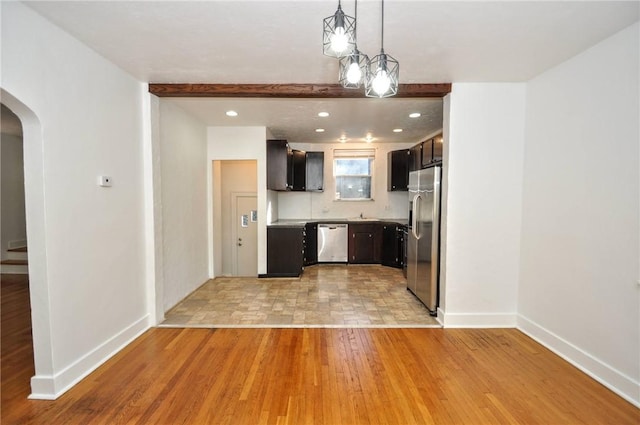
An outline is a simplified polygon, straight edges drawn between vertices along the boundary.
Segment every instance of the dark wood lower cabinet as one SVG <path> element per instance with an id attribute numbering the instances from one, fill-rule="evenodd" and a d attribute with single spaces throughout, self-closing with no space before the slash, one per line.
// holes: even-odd
<path id="1" fill-rule="evenodd" d="M 302 274 L 304 267 L 318 263 L 317 240 L 318 222 L 311 222 L 303 226 L 271 226 L 267 228 L 267 273 L 262 277 L 296 277 Z M 348 248 L 348 263 L 357 264 L 380 264 L 391 267 L 402 268 L 404 264 L 404 244 L 403 225 L 395 223 L 375 222 L 377 223 L 349 223 L 348 228 L 349 235 Z"/>
<path id="2" fill-rule="evenodd" d="M 402 226 L 391 224 L 384 224 L 382 232 L 382 251 L 381 264 L 387 266 L 399 268 L 403 268 L 404 258 L 404 238 Z"/>
<path id="3" fill-rule="evenodd" d="M 318 262 L 317 249 L 317 223 L 308 223 L 305 227 L 305 233 L 304 256 L 304 266 L 316 264 Z"/>
<path id="4" fill-rule="evenodd" d="M 304 227 L 276 227 L 267 227 L 267 275 L 273 277 L 293 277 L 298 276 L 302 273 L 304 264 L 304 253 L 305 231 Z"/>
<path id="5" fill-rule="evenodd" d="M 382 239 L 382 228 L 379 223 L 375 224 L 349 224 L 349 243 L 348 247 L 349 259 L 349 263 L 358 263 L 362 264 L 381 263 Z"/>

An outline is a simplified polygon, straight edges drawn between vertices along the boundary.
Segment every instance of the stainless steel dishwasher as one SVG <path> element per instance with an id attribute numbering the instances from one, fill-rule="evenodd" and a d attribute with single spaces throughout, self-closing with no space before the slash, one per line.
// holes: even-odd
<path id="1" fill-rule="evenodd" d="M 318 262 L 348 262 L 348 224 L 339 224 L 323 223 L 318 225 Z"/>

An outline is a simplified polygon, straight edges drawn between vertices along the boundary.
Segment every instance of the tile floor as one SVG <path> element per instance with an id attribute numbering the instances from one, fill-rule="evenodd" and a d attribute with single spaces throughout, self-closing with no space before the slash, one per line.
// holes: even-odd
<path id="1" fill-rule="evenodd" d="M 222 277 L 208 281 L 168 312 L 162 326 L 215 327 L 440 327 L 437 321 L 429 315 L 428 311 L 406 288 L 406 283 L 401 270 L 377 265 L 333 265 L 323 264 L 305 268 L 303 276 L 293 279 L 270 279 Z"/>

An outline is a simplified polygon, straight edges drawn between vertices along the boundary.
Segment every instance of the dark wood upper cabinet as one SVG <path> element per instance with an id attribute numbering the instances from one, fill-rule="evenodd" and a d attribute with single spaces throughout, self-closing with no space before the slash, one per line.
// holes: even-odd
<path id="1" fill-rule="evenodd" d="M 442 133 L 434 137 L 423 142 L 422 143 L 423 148 L 422 153 L 422 167 L 426 167 L 433 163 L 442 161 L 443 139 Z"/>
<path id="2" fill-rule="evenodd" d="M 324 187 L 323 183 L 324 169 L 324 152 L 306 152 L 306 191 L 323 191 Z"/>
<path id="3" fill-rule="evenodd" d="M 431 163 L 433 160 L 433 138 L 422 142 L 422 167 L 424 167 Z"/>
<path id="4" fill-rule="evenodd" d="M 388 152 L 387 165 L 387 191 L 407 191 L 409 170 L 410 150 L 408 149 L 392 151 Z"/>
<path id="5" fill-rule="evenodd" d="M 432 158 L 434 162 L 438 162 L 443 160 L 443 135 L 441 134 L 439 135 L 434 137 L 433 140 L 434 140 L 433 145 L 433 156 Z"/>
<path id="6" fill-rule="evenodd" d="M 308 152 L 291 149 L 286 140 L 267 140 L 267 189 L 278 191 L 323 191 L 324 152 Z"/>
<path id="7" fill-rule="evenodd" d="M 293 177 L 293 156 L 292 151 L 286 140 L 267 140 L 267 190 L 284 191 L 291 188 Z"/>
<path id="8" fill-rule="evenodd" d="M 423 145 L 421 142 L 410 148 L 409 172 L 421 169 L 423 165 L 422 160 L 423 152 L 422 154 Z"/>
<path id="9" fill-rule="evenodd" d="M 306 191 L 306 152 L 298 150 L 292 150 L 293 174 L 291 185 L 291 190 L 296 191 Z"/>

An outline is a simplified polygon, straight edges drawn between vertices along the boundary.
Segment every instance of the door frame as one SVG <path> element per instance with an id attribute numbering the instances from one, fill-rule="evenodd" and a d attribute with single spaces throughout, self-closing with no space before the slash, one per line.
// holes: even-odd
<path id="1" fill-rule="evenodd" d="M 256 199 L 256 205 L 257 203 L 257 192 L 231 192 L 231 217 L 233 224 L 231 231 L 231 236 L 232 266 L 232 270 L 233 276 L 238 276 L 237 257 L 237 246 L 235 245 L 237 241 L 237 224 L 238 226 L 237 219 L 238 214 L 237 211 L 237 202 L 238 198 L 248 197 L 252 197 Z M 256 228 L 256 234 L 257 232 L 257 226 Z M 256 235 L 256 241 L 257 239 L 257 233 Z M 256 259 L 256 265 L 257 263 L 257 257 Z"/>
<path id="2" fill-rule="evenodd" d="M 45 201 L 44 197 L 46 182 L 42 165 L 43 161 L 44 143 L 40 119 L 30 107 L 4 89 L 0 88 L 1 101 L 17 115 L 21 122 L 23 131 L 24 176 L 25 182 L 25 209 L 27 233 L 29 285 L 34 365 L 35 374 L 31 379 L 31 399 L 54 399 L 56 395 L 53 359 L 53 344 L 51 330 L 51 289 L 48 277 L 48 257 L 46 247 L 49 228 L 45 219 Z"/>

